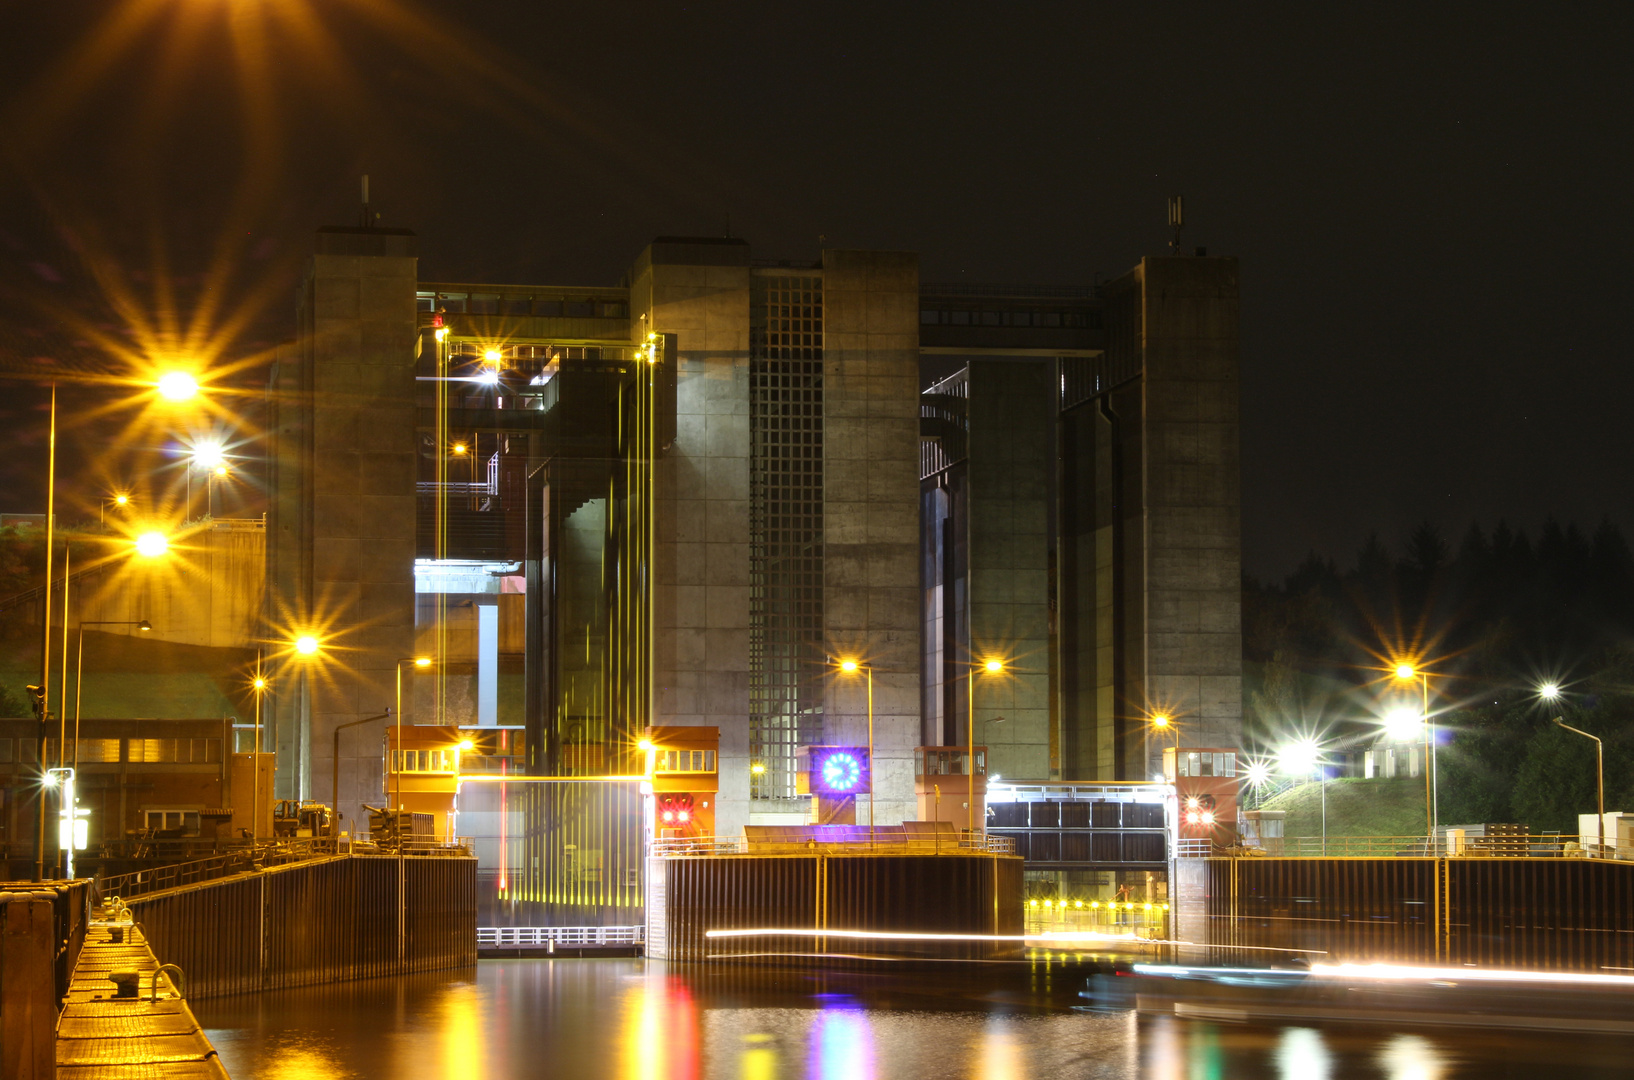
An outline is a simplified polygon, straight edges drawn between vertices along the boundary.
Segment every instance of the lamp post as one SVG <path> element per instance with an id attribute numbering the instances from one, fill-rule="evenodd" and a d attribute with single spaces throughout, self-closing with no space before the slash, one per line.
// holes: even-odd
<path id="1" fill-rule="evenodd" d="M 136 626 L 140 632 L 148 632 L 152 630 L 152 624 L 146 619 L 140 620 L 101 620 L 81 621 L 79 625 L 76 651 L 74 751 L 72 765 L 77 771 L 82 691 L 84 630 L 88 626 Z"/>
<path id="2" fill-rule="evenodd" d="M 1322 768 L 1322 749 L 1320 744 L 1311 738 L 1305 738 L 1284 747 L 1278 755 L 1283 772 L 1293 775 L 1306 775 L 1317 774 L 1319 778 L 1321 801 L 1321 834 L 1322 854 L 1326 853 L 1326 804 L 1325 795 L 1326 781 L 1325 772 Z"/>
<path id="3" fill-rule="evenodd" d="M 421 670 L 432 666 L 432 659 L 428 657 L 399 658 L 394 665 L 396 689 L 395 701 L 396 707 L 396 758 L 393 770 L 394 784 L 394 812 L 402 811 L 401 796 L 402 756 L 403 752 L 402 735 L 402 673 L 404 664 L 411 663 Z"/>
<path id="4" fill-rule="evenodd" d="M 974 681 L 977 665 L 972 661 L 967 668 L 967 728 L 968 828 L 973 842 L 975 837 L 974 822 L 975 790 L 974 726 L 975 722 Z M 1002 660 L 995 658 L 988 658 L 980 665 L 985 672 L 991 674 L 1000 674 L 1006 669 Z M 985 812 L 983 834 L 985 835 Z"/>
<path id="5" fill-rule="evenodd" d="M 1603 745 L 1601 739 L 1586 732 L 1566 724 L 1561 716 L 1556 716 L 1552 722 L 1565 730 L 1593 740 L 1596 746 L 1597 764 L 1597 809 L 1598 843 L 1597 856 L 1604 857 L 1605 853 L 1603 759 Z"/>
<path id="6" fill-rule="evenodd" d="M 842 672 L 854 673 L 860 670 L 864 672 L 866 679 L 867 701 L 867 735 L 869 774 L 869 836 L 871 848 L 874 840 L 874 808 L 875 796 L 873 780 L 874 776 L 874 710 L 872 686 L 873 667 L 853 659 L 847 658 L 840 661 L 838 666 Z"/>
<path id="7" fill-rule="evenodd" d="M 263 699 L 267 686 L 262 667 L 262 650 L 258 647 L 255 672 L 252 684 L 255 700 L 254 738 L 251 755 L 252 795 L 252 822 L 251 826 L 252 856 L 259 839 L 260 756 L 262 749 L 262 717 Z"/>
<path id="8" fill-rule="evenodd" d="M 130 504 L 130 495 L 123 493 L 117 493 L 111 496 L 101 499 L 99 505 L 99 524 L 106 526 L 106 509 L 111 505 L 124 509 Z"/>
<path id="9" fill-rule="evenodd" d="M 1395 679 L 1408 682 L 1417 680 L 1421 687 L 1421 710 L 1425 751 L 1426 817 L 1428 838 L 1431 850 L 1435 850 L 1438 821 L 1438 779 L 1436 775 L 1436 749 L 1428 706 L 1429 676 L 1427 672 L 1417 669 L 1412 664 L 1402 663 L 1394 669 Z"/>

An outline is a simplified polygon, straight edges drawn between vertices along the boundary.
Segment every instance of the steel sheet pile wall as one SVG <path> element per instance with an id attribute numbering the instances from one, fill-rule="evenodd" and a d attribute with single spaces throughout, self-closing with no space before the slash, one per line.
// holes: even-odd
<path id="1" fill-rule="evenodd" d="M 1209 943 L 1324 951 L 1330 961 L 1404 961 L 1581 970 L 1634 967 L 1634 864 L 1601 860 L 1549 858 L 1353 859 L 1256 859 L 1208 860 Z"/>
<path id="2" fill-rule="evenodd" d="M 1292 859 L 1257 858 L 1234 860 L 1210 860 L 1207 887 L 1208 940 L 1215 944 L 1324 951 L 1352 959 L 1434 960 L 1435 876 L 1432 860 Z"/>
<path id="3" fill-rule="evenodd" d="M 435 857 L 341 856 L 188 887 L 133 900 L 129 905 L 161 961 L 179 965 L 185 972 L 190 999 L 475 964 L 476 956 L 476 863 L 470 858 Z M 402 957 L 397 953 L 400 871 L 404 902 Z"/>
<path id="4" fill-rule="evenodd" d="M 790 955 L 823 952 L 900 956 L 986 957 L 1016 946 L 986 942 L 898 941 L 823 939 L 810 934 L 738 939 L 705 939 L 707 930 L 775 928 L 1015 935 L 1022 933 L 1022 860 L 1009 856 L 973 855 L 917 856 L 816 854 L 808 856 L 761 856 L 677 857 L 654 862 L 663 874 L 663 935 L 649 935 L 649 955 L 678 961 L 730 956 L 771 963 L 785 963 Z"/>
<path id="5" fill-rule="evenodd" d="M 73 970 L 86 936 L 89 913 L 89 882 L 81 881 L 66 883 L 0 883 L 0 1076 L 47 1076 L 55 1068 L 55 1029 L 60 1005 L 68 991 Z"/>

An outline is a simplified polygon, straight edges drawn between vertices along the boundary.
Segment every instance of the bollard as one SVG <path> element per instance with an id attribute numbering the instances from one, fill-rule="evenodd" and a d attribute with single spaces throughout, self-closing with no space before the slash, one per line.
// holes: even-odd
<path id="1" fill-rule="evenodd" d="M 48 1080 L 55 1075 L 57 1002 L 55 976 L 56 952 L 54 906 L 46 893 L 0 893 L 0 1080 Z"/>

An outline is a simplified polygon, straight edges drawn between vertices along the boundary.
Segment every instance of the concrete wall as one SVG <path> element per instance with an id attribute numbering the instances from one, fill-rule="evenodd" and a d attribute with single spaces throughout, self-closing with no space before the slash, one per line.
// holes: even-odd
<path id="1" fill-rule="evenodd" d="M 830 250 L 824 252 L 824 627 L 833 655 L 861 656 L 874 666 L 874 822 L 888 825 L 917 817 L 911 755 L 920 738 L 919 514 L 918 259 L 913 253 Z M 867 744 L 866 685 L 862 678 L 830 678 L 825 697 L 825 740 L 832 744 Z M 866 821 L 866 806 L 858 805 L 858 822 Z"/>
<path id="2" fill-rule="evenodd" d="M 322 231 L 300 296 L 298 348 L 280 353 L 272 383 L 275 400 L 273 489 L 269 521 L 276 557 L 269 561 L 269 644 L 277 651 L 298 633 L 316 633 L 325 643 L 320 657 L 302 660 L 283 652 L 269 667 L 274 681 L 279 797 L 328 797 L 333 768 L 331 734 L 336 726 L 384 711 L 393 702 L 395 662 L 410 655 L 414 642 L 415 476 L 416 262 L 412 235 L 368 230 Z M 382 793 L 378 735 L 363 727 L 342 734 L 340 809 L 353 829 L 364 818 L 358 804 Z"/>
<path id="3" fill-rule="evenodd" d="M 739 835 L 749 815 L 749 464 L 749 252 L 746 244 L 657 243 L 650 246 L 631 271 L 631 335 L 639 342 L 649 332 L 677 335 L 677 436 L 658 469 L 656 575 L 656 725 L 716 725 L 721 733 L 716 826 L 719 835 Z"/>
<path id="4" fill-rule="evenodd" d="M 205 522 L 197 530 L 176 539 L 163 559 L 133 558 L 112 566 L 108 571 L 74 581 L 75 595 L 72 602 L 76 622 L 149 620 L 152 624 L 151 639 L 194 645 L 231 648 L 253 647 L 259 640 L 265 578 L 265 532 L 261 520 L 219 520 Z M 60 634 L 60 614 L 53 612 L 53 625 Z"/>
<path id="5" fill-rule="evenodd" d="M 1240 471 L 1238 428 L 1238 282 L 1235 258 L 1159 258 L 1142 262 L 1146 413 L 1145 503 L 1147 524 L 1147 692 L 1149 700 L 1178 717 L 1183 745 L 1231 747 L 1241 744 L 1241 656 Z M 1147 772 L 1158 771 L 1160 750 L 1148 747 Z"/>
<path id="6" fill-rule="evenodd" d="M 1050 496 L 1051 411 L 1054 407 L 1051 364 L 1043 360 L 973 360 L 970 366 L 969 497 L 969 542 L 972 643 L 977 662 L 996 656 L 1007 665 L 1004 674 L 977 673 L 974 680 L 975 744 L 990 746 L 989 773 L 1017 780 L 1050 780 L 1049 666 L 1048 500 Z"/>

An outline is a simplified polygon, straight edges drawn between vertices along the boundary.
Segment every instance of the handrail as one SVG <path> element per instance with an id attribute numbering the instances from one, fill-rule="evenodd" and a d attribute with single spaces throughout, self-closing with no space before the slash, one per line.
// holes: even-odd
<path id="1" fill-rule="evenodd" d="M 775 840 L 757 840 L 752 846 L 745 837 L 716 837 L 666 838 L 652 841 L 648 849 L 648 855 L 665 858 L 755 854 L 783 854 L 813 852 L 828 854 L 930 854 L 968 852 L 995 854 L 1015 854 L 1015 844 L 1012 838 L 995 834 L 970 836 L 934 835 L 905 837 L 896 833 L 888 839 L 839 841 L 805 840 L 782 842 Z"/>
<path id="2" fill-rule="evenodd" d="M 643 943 L 645 926 L 639 924 L 622 926 L 535 926 L 479 927 L 477 931 L 477 948 L 538 948 L 555 946 L 578 947 L 614 947 L 639 945 Z"/>

